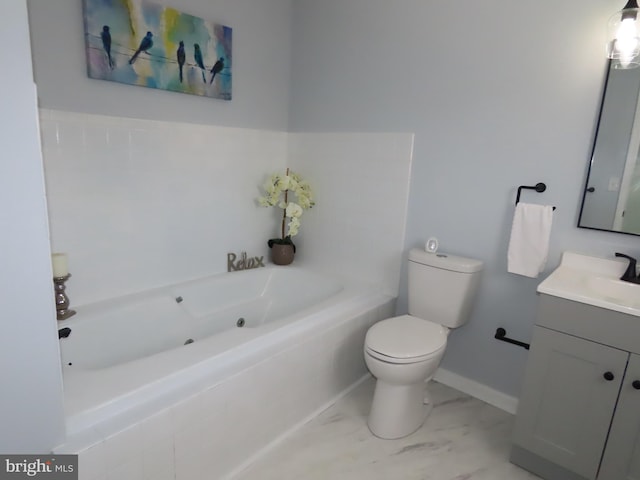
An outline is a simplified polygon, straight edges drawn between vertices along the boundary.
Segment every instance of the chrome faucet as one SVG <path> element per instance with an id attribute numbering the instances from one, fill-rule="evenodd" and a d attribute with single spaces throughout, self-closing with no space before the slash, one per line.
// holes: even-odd
<path id="1" fill-rule="evenodd" d="M 633 283 L 640 283 L 640 277 L 637 276 L 636 268 L 637 260 L 634 258 L 625 254 L 620 253 L 616 252 L 615 255 L 617 257 L 621 257 L 627 259 L 629 262 L 628 266 L 626 270 L 620 279 L 620 280 Z"/>

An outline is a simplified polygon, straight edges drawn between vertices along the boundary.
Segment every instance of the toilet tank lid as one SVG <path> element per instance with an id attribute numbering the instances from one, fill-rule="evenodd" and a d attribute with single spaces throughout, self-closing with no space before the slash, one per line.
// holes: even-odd
<path id="1" fill-rule="evenodd" d="M 409 261 L 447 270 L 464 273 L 473 273 L 482 270 L 483 266 L 483 262 L 479 260 L 446 254 L 441 252 L 435 253 L 430 253 L 418 248 L 410 249 L 409 256 Z"/>

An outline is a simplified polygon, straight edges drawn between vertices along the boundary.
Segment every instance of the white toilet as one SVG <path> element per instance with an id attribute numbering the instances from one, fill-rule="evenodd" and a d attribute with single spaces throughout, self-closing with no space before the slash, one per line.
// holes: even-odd
<path id="1" fill-rule="evenodd" d="M 483 263 L 477 260 L 438 253 L 431 253 L 418 249 L 413 249 L 409 252 L 408 273 L 408 303 L 409 314 L 391 318 L 376 323 L 367 332 L 364 350 L 366 365 L 377 381 L 368 422 L 371 432 L 380 438 L 389 439 L 401 438 L 414 432 L 422 425 L 431 408 L 426 395 L 426 384 L 433 376 L 444 354 L 449 329 L 458 327 L 467 322 L 478 285 Z"/>

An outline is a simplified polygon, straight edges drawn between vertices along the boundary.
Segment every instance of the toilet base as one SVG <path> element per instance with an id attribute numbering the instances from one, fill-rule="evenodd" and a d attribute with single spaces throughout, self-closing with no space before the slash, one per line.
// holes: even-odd
<path id="1" fill-rule="evenodd" d="M 407 436 L 419 429 L 423 424 L 431 410 L 432 405 L 425 402 L 425 389 L 427 384 L 423 381 L 408 385 L 391 384 L 378 379 L 376 383 L 371 409 L 368 420 L 368 426 L 371 432 L 376 436 L 383 439 L 395 439 Z"/>

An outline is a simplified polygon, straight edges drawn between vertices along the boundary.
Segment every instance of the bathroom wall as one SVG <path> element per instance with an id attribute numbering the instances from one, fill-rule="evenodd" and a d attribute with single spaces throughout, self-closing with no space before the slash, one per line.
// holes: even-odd
<path id="1" fill-rule="evenodd" d="M 85 74 L 80 0 L 29 0 L 35 74 L 40 91 L 40 105 L 48 110 L 184 124 L 190 123 L 282 132 L 415 132 L 409 211 L 404 252 L 435 234 L 445 251 L 484 259 L 486 266 L 480 296 L 470 324 L 452 334 L 443 367 L 511 395 L 517 395 L 527 351 L 493 340 L 496 327 L 504 326 L 512 337 L 528 341 L 535 314 L 537 280 L 506 274 L 506 251 L 517 185 L 546 181 L 549 190 L 543 194 L 525 192 L 523 200 L 557 205 L 547 274 L 567 249 L 607 256 L 618 250 L 640 255 L 638 238 L 575 228 L 605 71 L 603 41 L 606 19 L 622 6 L 612 0 L 561 1 L 542 0 L 534 5 L 495 0 L 465 4 L 404 0 L 401 5 L 381 0 L 272 0 L 268 2 L 251 0 L 181 0 L 179 9 L 234 27 L 234 100 L 227 102 L 91 80 Z M 406 283 L 402 283 L 399 310 L 406 311 Z M 79 298 L 91 299 L 106 293 L 84 291 Z M 83 292 L 74 274 L 72 296 Z M 62 233 L 53 224 L 54 236 Z"/>
<path id="2" fill-rule="evenodd" d="M 72 276 L 67 287 L 73 303 L 77 305 L 226 270 L 226 252 L 243 250 L 256 255 L 268 255 L 264 240 L 276 235 L 277 211 L 257 208 L 255 199 L 267 173 L 285 167 L 289 156 L 287 127 L 290 62 L 290 4 L 282 0 L 225 2 L 183 1 L 178 8 L 234 27 L 234 99 L 228 102 L 86 79 L 80 1 L 62 2 L 56 7 L 43 0 L 29 0 L 35 74 L 39 84 L 44 158 L 51 223 L 53 250 L 68 252 Z M 398 293 L 399 273 L 397 259 L 404 241 L 412 141 L 411 135 L 383 134 L 298 137 L 292 144 L 291 164 L 313 183 L 319 205 L 305 216 L 298 243 L 311 242 L 299 251 L 301 259 L 309 259 L 309 251 L 331 248 L 335 266 L 374 281 L 391 293 Z M 387 192 L 393 192 L 393 202 L 380 195 L 377 186 L 384 184 Z M 58 59 L 57 48 L 70 52 L 69 58 Z M 352 199 L 355 184 L 360 194 L 357 200 Z M 322 255 L 321 265 L 328 266 L 326 255 Z M 387 235 L 379 235 L 382 223 Z M 331 239 L 331 247 L 322 244 Z"/>
<path id="3" fill-rule="evenodd" d="M 299 0 L 294 3 L 293 36 L 293 70 L 290 130 L 306 132 L 415 132 L 413 163 L 405 250 L 422 245 L 428 236 L 438 236 L 443 251 L 480 258 L 486 263 L 480 294 L 470 324 L 451 334 L 443 367 L 506 394 L 518 396 L 527 351 L 492 339 L 497 327 L 505 327 L 510 336 L 529 341 L 536 310 L 535 288 L 540 281 L 506 273 L 506 254 L 517 186 L 545 181 L 549 188 L 543 195 L 525 191 L 522 200 L 556 205 L 549 262 L 542 278 L 558 264 L 562 251 L 569 249 L 611 257 L 616 250 L 640 255 L 640 242 L 637 237 L 578 229 L 576 224 L 605 73 L 604 42 L 606 19 L 624 5 L 612 0 L 544 0 L 534 3 L 491 0 L 472 3 L 368 0 Z M 406 311 L 406 283 L 402 284 L 399 312 Z"/>
<path id="4" fill-rule="evenodd" d="M 268 257 L 266 239 L 279 234 L 279 210 L 258 207 L 256 200 L 269 173 L 290 166 L 311 182 L 318 204 L 304 216 L 300 235 L 295 239 L 299 249 L 298 262 L 307 262 L 323 268 L 360 277 L 393 295 L 398 294 L 400 275 L 399 257 L 403 251 L 413 139 L 411 134 L 388 133 L 356 134 L 289 134 L 282 132 L 103 116 L 41 109 L 41 130 L 53 251 L 67 251 L 72 278 L 66 284 L 74 306 L 226 271 L 228 251 Z"/>
<path id="5" fill-rule="evenodd" d="M 269 172 L 284 169 L 287 158 L 287 134 L 283 132 L 146 120 L 56 111 L 43 109 L 41 113 L 41 127 L 51 230 L 52 250 L 68 252 L 72 277 L 67 284 L 70 299 L 77 305 L 226 271 L 228 252 L 246 252 L 253 256 L 268 256 L 266 240 L 276 232 L 278 221 L 275 209 L 266 210 L 258 206 L 256 199 L 261 193 L 259 189 Z"/>
<path id="6" fill-rule="evenodd" d="M 44 453 L 62 440 L 64 433 L 62 393 L 62 380 L 60 371 L 49 247 L 48 228 L 41 155 L 38 134 L 36 96 L 32 74 L 26 1 L 13 1 L 3 6 L 3 19 L 6 23 L 0 30 L 0 42 L 11 47 L 0 50 L 0 57 L 5 65 L 11 65 L 10 73 L 0 77 L 0 144 L 3 150 L 0 165 L 0 210 L 2 269 L 0 284 L 2 303 L 0 346 L 0 376 L 2 393 L 0 397 L 0 451 L 4 454 Z"/>
<path id="7" fill-rule="evenodd" d="M 86 73 L 82 0 L 28 0 L 34 63 L 35 79 L 39 87 L 40 106 L 48 109 L 105 115 L 180 122 L 286 130 L 288 123 L 288 107 L 290 86 L 291 28 L 292 0 L 181 0 L 154 2 L 174 7 L 186 13 L 229 26 L 233 29 L 233 101 L 225 101 L 109 82 L 89 79 Z"/>
<path id="8" fill-rule="evenodd" d="M 67 289 L 75 305 L 226 270 L 226 252 L 245 250 L 258 256 L 268 253 L 260 232 L 272 231 L 273 213 L 258 209 L 255 200 L 266 173 L 285 166 L 287 153 L 286 134 L 290 72 L 290 32 L 291 0 L 256 1 L 252 0 L 183 0 L 173 5 L 183 11 L 234 28 L 233 100 L 226 101 L 89 79 L 86 73 L 81 0 L 28 0 L 35 76 L 39 89 L 45 169 L 52 231 L 52 249 L 69 253 L 69 266 L 73 274 Z"/>
<path id="9" fill-rule="evenodd" d="M 318 206 L 304 214 L 299 243 L 300 259 L 317 267 L 345 273 L 375 285 L 386 293 L 396 296 L 399 290 L 401 265 L 399 261 L 404 247 L 413 144 L 413 135 L 404 133 L 290 133 L 290 164 L 313 180 Z"/>

